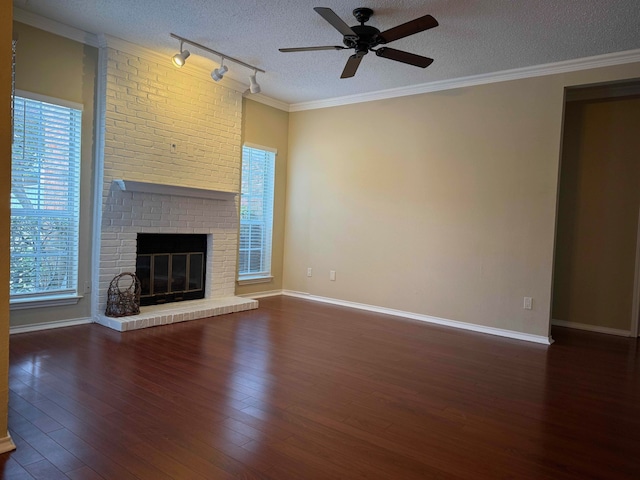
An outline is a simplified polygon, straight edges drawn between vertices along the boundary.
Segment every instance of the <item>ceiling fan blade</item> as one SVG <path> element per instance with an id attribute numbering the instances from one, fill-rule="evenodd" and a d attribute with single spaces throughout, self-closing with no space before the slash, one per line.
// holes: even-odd
<path id="1" fill-rule="evenodd" d="M 314 7 L 314 10 L 319 14 L 329 23 L 336 29 L 344 36 L 350 36 L 357 37 L 357 34 L 335 13 L 332 9 L 325 7 Z"/>
<path id="2" fill-rule="evenodd" d="M 355 54 L 350 56 L 341 75 L 341 79 L 353 77 L 355 74 L 363 57 L 364 56 Z"/>
<path id="3" fill-rule="evenodd" d="M 391 42 L 437 26 L 439 25 L 435 18 L 430 15 L 426 15 L 418 18 L 382 32 L 378 35 L 382 44 Z"/>
<path id="4" fill-rule="evenodd" d="M 382 47 L 375 51 L 376 55 L 385 58 L 408 64 L 422 68 L 428 67 L 433 61 L 433 59 L 387 47 Z"/>
<path id="5" fill-rule="evenodd" d="M 332 50 L 340 50 L 345 49 L 348 47 L 338 46 L 315 46 L 313 47 L 306 47 L 284 48 L 280 48 L 279 51 L 282 52 L 294 52 L 309 51 Z"/>

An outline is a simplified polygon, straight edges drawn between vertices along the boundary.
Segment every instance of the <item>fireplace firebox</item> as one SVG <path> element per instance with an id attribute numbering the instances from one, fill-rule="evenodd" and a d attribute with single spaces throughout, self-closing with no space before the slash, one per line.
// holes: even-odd
<path id="1" fill-rule="evenodd" d="M 136 273 L 141 283 L 141 293 L 140 304 L 144 306 L 204 298 L 207 245 L 207 235 L 201 234 L 158 234 L 138 233 L 137 238 Z"/>

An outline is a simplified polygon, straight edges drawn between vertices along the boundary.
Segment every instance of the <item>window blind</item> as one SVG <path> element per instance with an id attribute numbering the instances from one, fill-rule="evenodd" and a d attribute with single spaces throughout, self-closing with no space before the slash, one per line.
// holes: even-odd
<path id="1" fill-rule="evenodd" d="M 239 259 L 239 278 L 271 276 L 271 263 L 275 162 L 275 152 L 251 147 L 243 146 L 240 222 Z"/>
<path id="2" fill-rule="evenodd" d="M 56 295 L 76 294 L 77 290 L 80 168 L 81 110 L 51 103 L 15 96 L 14 101 L 14 140 L 12 148 L 12 158 L 10 270 L 10 292 L 12 298 L 23 298 Z"/>

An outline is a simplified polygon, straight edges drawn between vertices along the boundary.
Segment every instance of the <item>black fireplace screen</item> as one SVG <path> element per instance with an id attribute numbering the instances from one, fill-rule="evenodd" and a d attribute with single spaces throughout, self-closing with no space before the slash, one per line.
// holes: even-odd
<path id="1" fill-rule="evenodd" d="M 138 234 L 138 242 L 136 262 L 136 272 L 141 284 L 141 305 L 150 305 L 204 298 L 206 253 L 206 235 L 176 234 Z"/>

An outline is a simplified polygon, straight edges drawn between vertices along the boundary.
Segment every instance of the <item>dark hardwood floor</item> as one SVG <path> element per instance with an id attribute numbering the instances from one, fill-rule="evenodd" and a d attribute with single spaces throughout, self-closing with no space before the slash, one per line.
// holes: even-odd
<path id="1" fill-rule="evenodd" d="M 556 328 L 553 333 L 556 343 L 550 347 L 284 297 L 262 299 L 258 310 L 119 334 L 96 324 L 11 336 L 9 430 L 19 449 L 0 458 L 4 479 L 77 479 L 372 479 L 640 479 L 640 358 L 637 340 Z"/>

